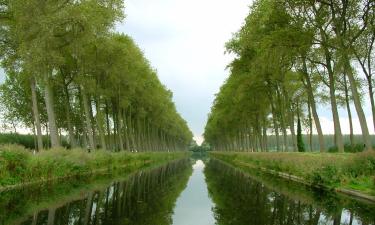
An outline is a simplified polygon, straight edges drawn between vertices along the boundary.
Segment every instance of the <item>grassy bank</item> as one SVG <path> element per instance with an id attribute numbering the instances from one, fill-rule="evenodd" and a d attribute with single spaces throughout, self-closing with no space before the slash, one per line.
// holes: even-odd
<path id="1" fill-rule="evenodd" d="M 292 175 L 301 178 L 309 184 L 316 186 L 325 187 L 331 189 L 342 189 L 351 190 L 368 195 L 375 196 L 375 152 L 366 152 L 354 154 L 348 153 L 341 154 L 335 153 L 327 153 L 323 154 L 317 153 L 234 153 L 212 152 L 211 156 L 248 171 L 258 171 L 262 168 Z"/>
<path id="2" fill-rule="evenodd" d="M 171 163 L 165 163 L 160 166 L 151 166 L 141 170 L 131 173 L 122 173 L 115 177 L 111 175 L 107 176 L 98 175 L 78 180 L 74 179 L 69 179 L 65 182 L 53 182 L 47 185 L 42 184 L 32 185 L 26 188 L 2 192 L 0 195 L 0 224 L 32 224 L 25 222 L 29 218 L 37 215 L 42 220 L 37 222 L 44 225 L 43 220 L 48 219 L 48 213 L 47 209 L 56 209 L 57 212 L 72 209 L 76 205 L 87 206 L 88 197 L 98 194 L 103 197 L 98 205 L 101 211 L 110 212 L 117 209 L 112 207 L 118 201 L 128 195 L 126 202 L 122 207 L 130 206 L 131 207 L 121 211 L 125 216 L 133 218 L 139 216 L 143 218 L 159 220 L 167 219 L 166 212 L 172 211 L 173 204 L 180 193 L 186 185 L 188 179 L 191 173 L 191 166 L 189 160 L 183 159 L 181 160 L 176 160 Z M 127 195 L 123 194 L 121 198 L 116 198 L 115 194 L 108 197 L 109 192 L 117 188 L 115 187 L 122 186 L 128 188 L 120 189 L 120 193 L 126 191 Z M 67 224 L 68 222 L 59 220 L 60 218 L 56 218 L 55 224 Z M 98 224 L 108 224 L 103 221 L 98 221 Z M 132 198 L 129 196 L 139 196 L 142 200 L 136 197 Z M 84 216 L 85 214 L 76 214 L 76 216 Z M 168 224 L 165 222 L 155 223 L 158 224 Z M 145 216 L 148 212 L 152 215 Z M 148 188 L 144 188 L 146 182 Z M 65 218 L 69 217 L 67 213 Z M 69 212 L 73 213 L 74 209 Z M 141 211 L 138 207 L 142 207 Z M 79 219 L 83 221 L 83 217 Z"/>
<path id="3" fill-rule="evenodd" d="M 106 172 L 120 168 L 127 171 L 133 171 L 146 166 L 157 165 L 170 161 L 186 157 L 188 153 L 179 152 L 173 153 L 136 153 L 120 152 L 116 153 L 105 151 L 96 151 L 89 153 L 81 149 L 65 150 L 67 149 L 54 149 L 38 153 L 34 155 L 28 150 L 22 147 L 13 145 L 0 146 L 0 190 L 10 186 L 67 177 L 73 177 L 86 176 L 90 174 Z"/>

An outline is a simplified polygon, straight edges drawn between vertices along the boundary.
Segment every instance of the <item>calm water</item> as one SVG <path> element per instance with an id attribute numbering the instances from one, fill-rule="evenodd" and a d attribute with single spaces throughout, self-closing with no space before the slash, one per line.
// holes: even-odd
<path id="1" fill-rule="evenodd" d="M 205 177 L 203 172 L 204 168 L 204 163 L 199 159 L 193 166 L 193 173 L 189 180 L 188 184 L 186 188 L 181 195 L 177 200 L 176 205 L 174 212 L 173 219 L 173 225 L 215 225 L 215 220 L 212 211 L 212 209 L 214 206 L 211 199 L 208 194 L 207 186 L 205 181 Z"/>
<path id="2" fill-rule="evenodd" d="M 347 198 L 340 195 L 317 192 L 292 183 L 259 174 L 247 175 L 236 169 L 218 161 L 205 159 L 205 163 L 201 160 L 192 159 L 172 163 L 166 166 L 150 170 L 141 171 L 124 177 L 100 177 L 93 180 L 79 181 L 68 181 L 61 183 L 30 187 L 23 190 L 17 190 L 0 193 L 0 224 L 45 225 L 63 225 L 67 224 L 82 225 L 212 225 L 336 225 L 360 225 L 375 225 L 375 205 Z"/>

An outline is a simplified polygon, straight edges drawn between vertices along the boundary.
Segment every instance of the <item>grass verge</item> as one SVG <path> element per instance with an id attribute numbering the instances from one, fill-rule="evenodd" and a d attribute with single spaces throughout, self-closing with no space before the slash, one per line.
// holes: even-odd
<path id="1" fill-rule="evenodd" d="M 284 173 L 285 177 L 289 176 L 293 180 L 323 188 L 347 191 L 354 191 L 359 194 L 375 196 L 375 152 L 365 152 L 353 154 L 351 153 L 297 153 L 241 153 L 211 152 L 211 156 L 238 167 L 250 167 L 259 170 L 275 171 L 279 173 Z"/>
<path id="2" fill-rule="evenodd" d="M 165 152 L 132 153 L 126 152 L 112 152 L 100 150 L 89 153 L 81 149 L 65 150 L 67 149 L 54 149 L 38 153 L 34 155 L 23 147 L 15 145 L 8 145 L 4 146 L 0 146 L 0 191 L 8 188 L 22 185 L 28 183 L 39 182 L 68 177 L 73 177 L 86 176 L 92 174 L 112 171 L 120 168 L 132 171 L 154 164 L 156 165 L 186 157 L 188 153 L 180 152 L 169 153 Z"/>

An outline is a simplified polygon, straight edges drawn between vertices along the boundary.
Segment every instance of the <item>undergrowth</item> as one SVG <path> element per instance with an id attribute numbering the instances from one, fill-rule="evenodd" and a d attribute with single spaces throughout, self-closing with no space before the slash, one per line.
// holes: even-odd
<path id="1" fill-rule="evenodd" d="M 186 157 L 187 153 L 179 152 L 172 153 L 160 152 L 135 153 L 123 152 L 113 152 L 100 150 L 89 153 L 87 151 L 80 149 L 67 150 L 62 148 L 47 150 L 34 154 L 28 150 L 21 146 L 15 145 L 0 146 L 0 187 L 41 180 L 46 180 L 56 178 L 74 176 L 81 176 L 99 171 L 110 171 L 121 167 L 128 170 L 133 170 L 147 165 L 161 163 L 180 158 Z"/>
<path id="2" fill-rule="evenodd" d="M 291 174 L 303 178 L 315 186 L 322 186 L 330 188 L 343 188 L 357 190 L 368 194 L 375 195 L 375 151 L 367 151 L 359 153 L 273 153 L 230 153 L 214 152 L 210 154 L 217 158 L 237 166 L 243 166 L 260 167 L 280 172 Z"/>

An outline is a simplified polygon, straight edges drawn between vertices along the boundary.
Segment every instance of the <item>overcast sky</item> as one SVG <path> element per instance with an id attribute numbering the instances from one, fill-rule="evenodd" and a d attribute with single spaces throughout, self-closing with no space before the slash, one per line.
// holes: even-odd
<path id="1" fill-rule="evenodd" d="M 201 142 L 206 120 L 215 95 L 229 74 L 225 69 L 226 65 L 231 61 L 232 57 L 224 54 L 224 45 L 241 26 L 249 10 L 250 0 L 145 0 L 125 0 L 127 17 L 123 24 L 118 24 L 117 30 L 131 35 L 142 49 L 154 68 L 158 70 L 160 81 L 175 93 L 173 99 L 176 104 L 178 112 L 186 119 L 197 141 Z M 333 124 L 329 105 L 319 107 L 319 111 L 324 134 L 333 134 Z M 343 133 L 349 133 L 349 126 L 346 112 L 341 109 L 340 116 Z M 368 104 L 368 96 L 365 96 L 365 108 L 370 130 L 373 134 L 373 129 L 370 111 Z M 354 114 L 354 130 L 357 134 L 361 132 L 354 108 L 351 109 Z M 0 81 L 4 78 L 0 70 Z"/>
<path id="2" fill-rule="evenodd" d="M 174 93 L 174 100 L 178 110 L 187 121 L 195 136 L 200 140 L 204 127 L 214 96 L 218 91 L 228 74 L 225 70 L 226 65 L 231 61 L 231 57 L 224 55 L 224 45 L 231 37 L 241 26 L 249 10 L 250 0 L 152 0 L 125 0 L 127 17 L 124 23 L 118 26 L 118 30 L 131 35 L 136 41 L 158 72 L 160 80 Z"/>
<path id="3" fill-rule="evenodd" d="M 187 121 L 197 141 L 201 142 L 206 120 L 215 95 L 229 74 L 225 69 L 226 65 L 231 61 L 232 57 L 224 54 L 224 45 L 231 37 L 233 33 L 239 30 L 249 10 L 250 0 L 182 0 L 127 0 L 126 5 L 126 11 L 127 17 L 124 23 L 118 26 L 118 30 L 130 34 L 144 51 L 151 63 L 158 71 L 160 79 L 174 94 L 174 100 L 178 110 Z M 324 132 L 333 134 L 333 125 L 329 105 L 320 107 L 319 111 Z M 349 125 L 345 110 L 340 110 L 340 116 L 343 133 L 349 133 Z M 370 108 L 366 104 L 365 108 L 371 132 L 374 127 L 370 125 L 371 119 Z M 358 120 L 354 118 L 354 133 L 361 133 Z"/>

